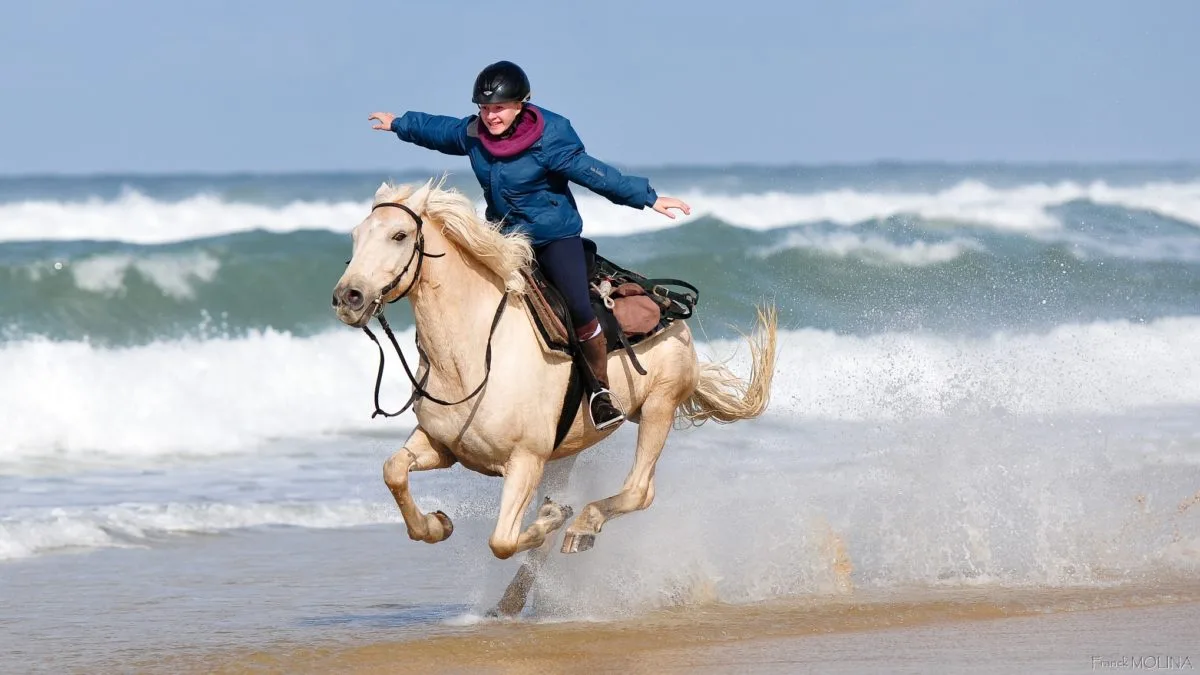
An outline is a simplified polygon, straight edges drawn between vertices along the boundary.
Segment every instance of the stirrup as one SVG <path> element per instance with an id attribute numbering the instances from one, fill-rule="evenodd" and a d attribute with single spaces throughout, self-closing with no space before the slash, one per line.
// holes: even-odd
<path id="1" fill-rule="evenodd" d="M 588 403 L 588 415 L 593 426 L 598 432 L 625 421 L 626 417 L 613 401 L 610 390 L 605 389 L 601 389 L 589 396 Z M 617 411 L 617 415 L 610 419 L 598 424 L 593 415 L 592 406 L 597 397 L 606 394 L 609 396 L 609 403 L 613 410 Z"/>

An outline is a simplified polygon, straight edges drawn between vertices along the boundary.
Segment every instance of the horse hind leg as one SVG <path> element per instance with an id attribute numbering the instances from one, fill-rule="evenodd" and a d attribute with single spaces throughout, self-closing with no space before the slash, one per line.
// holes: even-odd
<path id="1" fill-rule="evenodd" d="M 620 492 L 613 496 L 587 504 L 566 531 L 561 551 L 565 553 L 576 553 L 593 548 L 595 537 L 608 520 L 639 510 L 644 510 L 650 506 L 654 497 L 653 479 L 656 465 L 671 429 L 678 401 L 664 395 L 656 395 L 646 401 L 641 408 L 635 462 Z"/>
<path id="2" fill-rule="evenodd" d="M 526 557 L 506 589 L 496 607 L 488 612 L 488 616 L 514 617 L 523 610 L 540 571 L 551 551 L 554 539 L 547 536 L 541 545 L 527 552 Z M 572 468 L 578 456 L 573 455 L 552 462 L 546 467 L 538 494 L 543 504 L 550 500 L 551 495 L 562 495 L 566 490 Z M 564 519 L 570 517 L 570 506 L 564 508 L 566 514 Z"/>

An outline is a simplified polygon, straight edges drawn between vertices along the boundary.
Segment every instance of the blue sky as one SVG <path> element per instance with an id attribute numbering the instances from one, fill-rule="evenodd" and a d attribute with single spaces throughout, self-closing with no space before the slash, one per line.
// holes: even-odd
<path id="1" fill-rule="evenodd" d="M 369 129 L 369 111 L 414 109 L 459 116 L 470 114 L 469 89 L 477 71 L 489 62 L 507 57 L 525 66 L 533 81 L 535 102 L 568 116 L 594 156 L 622 165 L 744 162 L 782 164 L 900 160 L 993 161 L 1200 160 L 1200 50 L 1192 44 L 1200 21 L 1200 3 L 1188 0 L 1001 2 L 964 0 L 801 2 L 610 1 L 590 3 L 223 1 L 115 1 L 18 0 L 0 5 L 0 173 L 364 170 L 455 167 L 459 163 Z"/>

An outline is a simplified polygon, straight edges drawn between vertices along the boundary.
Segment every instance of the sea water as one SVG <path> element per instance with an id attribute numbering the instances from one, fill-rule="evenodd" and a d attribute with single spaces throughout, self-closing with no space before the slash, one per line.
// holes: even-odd
<path id="1" fill-rule="evenodd" d="M 673 220 L 615 205 L 576 187 L 586 231 L 606 257 L 649 276 L 681 277 L 701 288 L 693 329 L 702 358 L 726 360 L 745 377 L 749 352 L 737 331 L 751 328 L 755 304 L 772 303 L 781 311 L 778 356 L 770 408 L 759 420 L 673 431 L 659 465 L 653 507 L 607 524 L 591 552 L 551 558 L 530 611 L 541 619 L 606 619 L 695 602 L 752 602 L 836 591 L 830 545 L 838 541 L 856 587 L 882 589 L 922 586 L 1093 586 L 1195 574 L 1200 558 L 1200 167 L 1185 165 L 878 165 L 821 167 L 680 167 L 641 170 L 660 192 L 688 200 L 693 215 Z M 493 604 L 518 561 L 495 561 L 486 542 L 498 510 L 500 482 L 460 468 L 412 476 L 412 490 L 422 509 L 444 509 L 457 524 L 453 538 L 434 547 L 410 541 L 382 478 L 382 462 L 400 446 L 415 420 L 369 418 L 377 352 L 362 333 L 336 322 L 328 299 L 350 253 L 349 230 L 364 217 L 380 180 L 423 182 L 435 173 L 395 174 L 13 177 L 0 179 L 0 656 L 1 667 L 72 666 L 158 649 L 185 650 L 290 639 L 426 632 L 471 621 Z M 617 491 L 631 463 L 635 429 L 631 425 L 578 459 L 564 500 L 577 508 Z M 412 356 L 411 312 L 400 302 L 388 313 Z M 397 368 L 384 384 L 385 408 L 408 397 Z M 481 200 L 465 170 L 448 183 Z"/>

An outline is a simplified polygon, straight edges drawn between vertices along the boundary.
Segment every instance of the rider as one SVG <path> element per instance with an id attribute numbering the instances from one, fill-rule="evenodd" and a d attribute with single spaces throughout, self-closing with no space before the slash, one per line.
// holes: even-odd
<path id="1" fill-rule="evenodd" d="M 582 233 L 582 220 L 567 181 L 578 183 L 613 202 L 637 209 L 648 207 L 673 219 L 672 208 L 690 214 L 690 206 L 677 199 L 657 195 L 647 179 L 626 175 L 588 155 L 568 119 L 530 102 L 530 83 L 523 69 L 510 61 L 499 61 L 484 68 L 476 78 L 471 101 L 479 106 L 479 114 L 461 118 L 410 111 L 399 117 L 382 111 L 370 114 L 369 119 L 378 121 L 374 129 L 394 132 L 401 140 L 451 155 L 467 155 L 485 196 L 487 220 L 502 222 L 506 231 L 518 230 L 529 236 L 540 269 L 565 298 L 583 354 L 600 387 L 589 400 L 589 411 L 594 427 L 601 430 L 624 420 L 624 414 L 614 406 L 608 389 L 606 340 L 590 302 Z"/>

